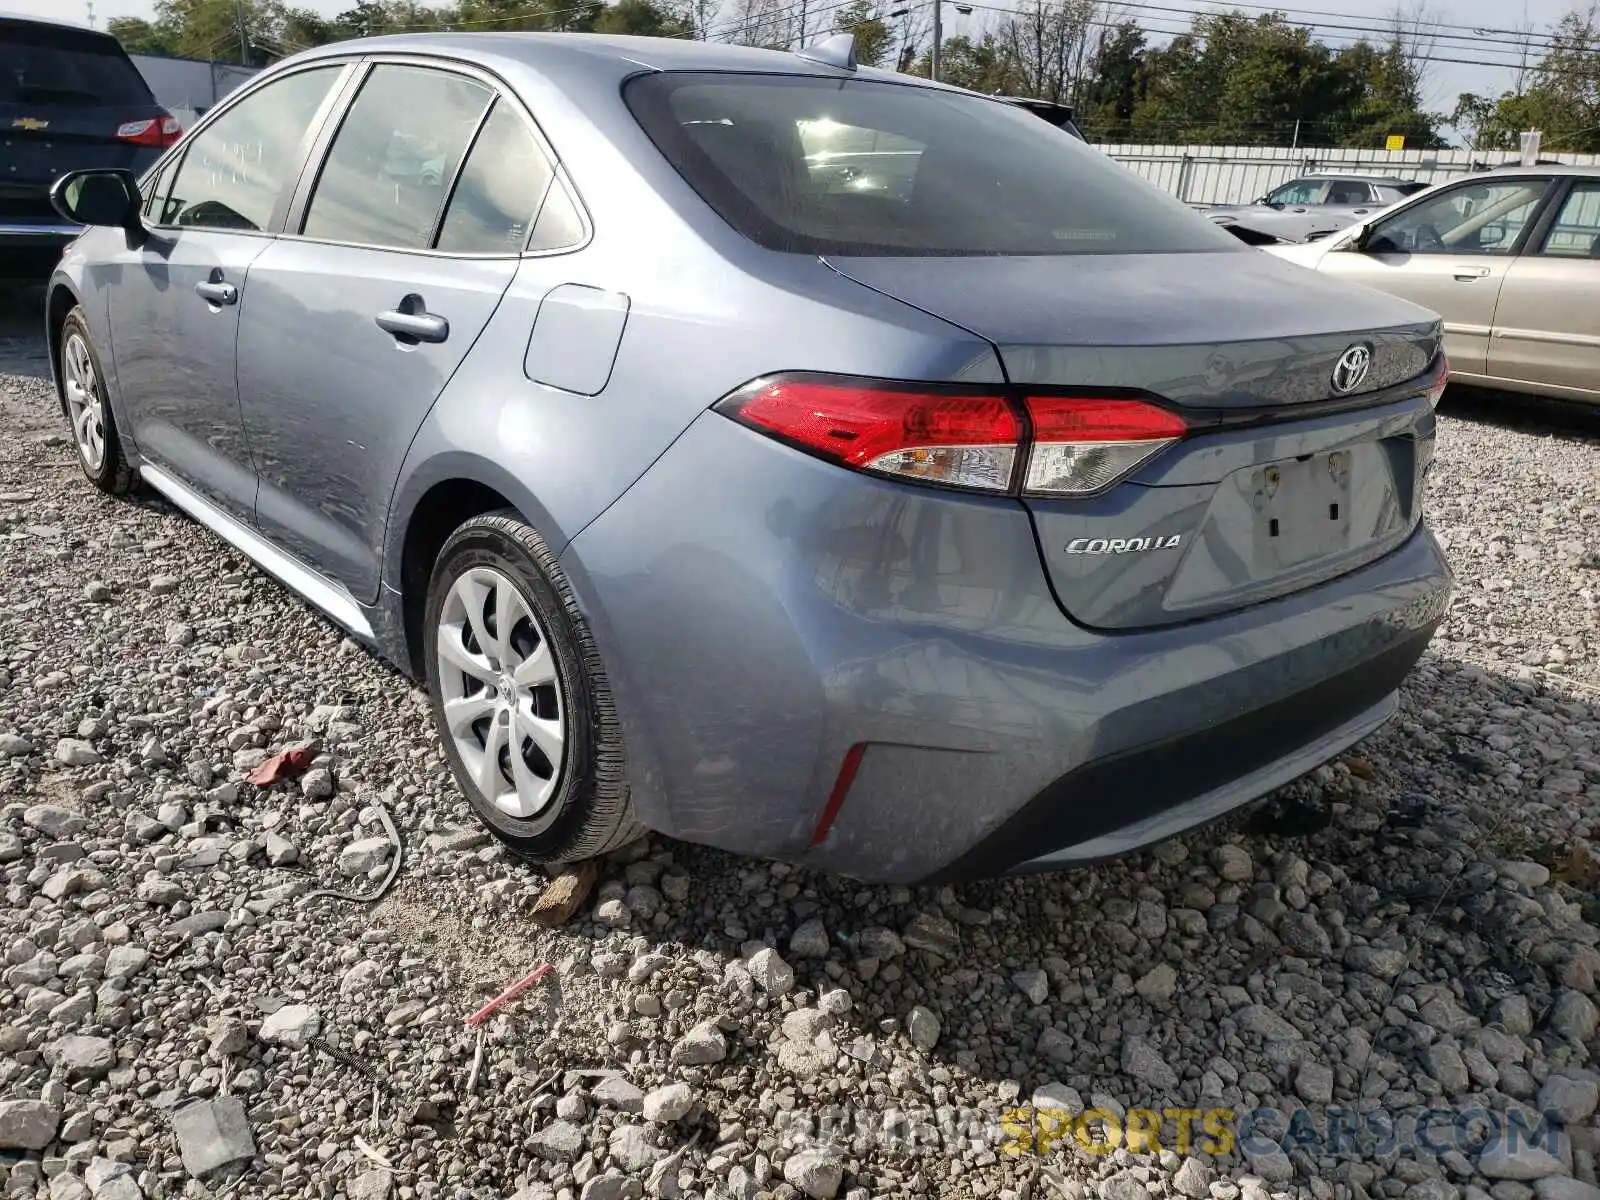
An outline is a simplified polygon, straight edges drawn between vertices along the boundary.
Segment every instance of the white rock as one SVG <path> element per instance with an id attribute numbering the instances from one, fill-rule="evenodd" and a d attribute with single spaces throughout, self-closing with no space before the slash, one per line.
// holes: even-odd
<path id="1" fill-rule="evenodd" d="M 837 1153 L 831 1147 L 808 1147 L 793 1154 L 784 1162 L 783 1173 L 784 1180 L 812 1200 L 831 1200 L 837 1193 L 843 1179 L 843 1166 Z"/>
<path id="2" fill-rule="evenodd" d="M 789 946 L 792 953 L 798 958 L 826 958 L 830 950 L 830 943 L 826 929 L 822 921 L 815 919 L 808 919 L 796 928 L 790 939 Z"/>
<path id="3" fill-rule="evenodd" d="M 0 1101 L 0 1149 L 15 1150 L 43 1150 L 54 1138 L 62 1116 L 59 1105 L 41 1100 L 16 1099 Z"/>
<path id="4" fill-rule="evenodd" d="M 785 962 L 775 949 L 769 947 L 756 952 L 746 961 L 746 967 L 751 977 L 761 989 L 770 996 L 785 996 L 794 986 L 795 976 L 793 969 Z"/>
<path id="5" fill-rule="evenodd" d="M 671 1053 L 672 1062 L 685 1065 L 706 1065 L 723 1061 L 728 1053 L 727 1039 L 714 1019 L 702 1022 L 689 1030 L 674 1043 Z"/>
<path id="6" fill-rule="evenodd" d="M 1178 1085 L 1178 1075 L 1149 1040 L 1139 1035 L 1130 1035 L 1124 1039 L 1121 1055 L 1121 1067 L 1124 1073 L 1158 1091 L 1169 1091 Z"/>
<path id="7" fill-rule="evenodd" d="M 680 1120 L 690 1112 L 694 1103 L 693 1093 L 688 1083 L 674 1082 L 659 1087 L 646 1094 L 643 1101 L 643 1114 L 647 1120 L 659 1124 L 669 1124 Z"/>
<path id="8" fill-rule="evenodd" d="M 1539 1094 L 1539 1109 L 1557 1114 L 1565 1125 L 1575 1125 L 1589 1118 L 1600 1105 L 1600 1086 L 1594 1078 L 1574 1078 L 1564 1074 L 1551 1074 Z"/>
<path id="9" fill-rule="evenodd" d="M 84 766 L 97 764 L 103 761 L 101 756 L 89 742 L 78 739 L 65 738 L 58 741 L 54 754 L 56 761 L 68 766 Z"/>
<path id="10" fill-rule="evenodd" d="M 1503 1136 L 1498 1138 L 1480 1153 L 1477 1164 L 1480 1173 L 1491 1179 L 1527 1182 L 1568 1173 L 1561 1160 L 1539 1145 L 1531 1144 L 1528 1136 L 1519 1134 L 1513 1137 Z"/>
<path id="11" fill-rule="evenodd" d="M 321 1032 L 321 1019 L 319 1013 L 312 1007 L 302 1004 L 284 1005 L 267 1016 L 262 1022 L 259 1033 L 260 1039 L 267 1044 L 279 1045 L 291 1050 L 300 1049 Z"/>
<path id="12" fill-rule="evenodd" d="M 195 1102 L 173 1111 L 171 1118 L 184 1166 L 191 1176 L 198 1178 L 229 1164 L 254 1158 L 256 1147 L 248 1123 L 243 1103 L 236 1097 L 230 1096 L 207 1102 Z"/>
<path id="13" fill-rule="evenodd" d="M 937 1044 L 941 1031 L 941 1025 L 937 1016 L 925 1006 L 917 1005 L 909 1013 L 906 1020 L 907 1035 L 913 1044 L 924 1051 L 930 1050 Z"/>
<path id="14" fill-rule="evenodd" d="M 1045 971 L 1034 969 L 1029 969 L 1016 972 L 1012 976 L 1012 982 L 1033 1005 L 1042 1005 L 1049 997 L 1049 979 Z"/>
<path id="15" fill-rule="evenodd" d="M 340 854 L 338 862 L 339 870 L 347 876 L 361 876 L 386 863 L 392 850 L 392 845 L 386 836 L 376 836 L 357 840 L 345 846 Z"/>

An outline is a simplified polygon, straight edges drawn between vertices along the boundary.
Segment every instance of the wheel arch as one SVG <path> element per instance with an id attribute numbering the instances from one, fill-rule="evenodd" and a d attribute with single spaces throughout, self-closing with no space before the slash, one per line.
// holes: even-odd
<path id="1" fill-rule="evenodd" d="M 52 281 L 48 287 L 46 298 L 46 341 L 50 364 L 51 374 L 58 400 L 64 411 L 65 401 L 60 371 L 59 360 L 62 329 L 69 313 L 82 303 L 70 284 L 58 278 Z"/>

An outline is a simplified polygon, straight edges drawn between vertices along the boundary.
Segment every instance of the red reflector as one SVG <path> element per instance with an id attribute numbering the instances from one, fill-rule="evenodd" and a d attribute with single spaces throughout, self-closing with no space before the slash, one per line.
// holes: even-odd
<path id="1" fill-rule="evenodd" d="M 1449 373 L 1449 367 L 1446 355 L 1441 352 L 1437 360 L 1434 377 L 1430 382 L 1427 390 L 1427 394 L 1430 404 L 1436 408 L 1440 402 L 1447 386 Z"/>
<path id="2" fill-rule="evenodd" d="M 822 814 L 814 830 L 810 844 L 813 848 L 825 841 L 859 769 L 866 747 L 866 743 L 858 743 L 851 746 L 846 753 Z"/>
<path id="3" fill-rule="evenodd" d="M 1138 400 L 1109 398 L 1049 397 L 1027 397 L 1026 404 L 1033 422 L 1035 442 L 1068 442 L 1161 440 L 1183 437 L 1187 428 L 1181 417 L 1166 409 Z"/>

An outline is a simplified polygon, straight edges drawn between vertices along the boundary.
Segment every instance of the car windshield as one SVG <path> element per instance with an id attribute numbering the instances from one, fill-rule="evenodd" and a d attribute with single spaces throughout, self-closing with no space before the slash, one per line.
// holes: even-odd
<path id="1" fill-rule="evenodd" d="M 117 43 L 109 38 L 79 34 L 72 31 L 8 24 L 0 28 L 0 104 L 139 107 L 154 104 L 149 88 Z"/>
<path id="2" fill-rule="evenodd" d="M 636 77 L 624 92 L 630 110 L 669 161 L 732 227 L 767 248 L 808 254 L 918 256 L 1125 254 L 1240 250 L 1239 241 L 1082 143 L 1019 107 L 963 94 L 882 82 L 796 76 L 668 73 Z"/>

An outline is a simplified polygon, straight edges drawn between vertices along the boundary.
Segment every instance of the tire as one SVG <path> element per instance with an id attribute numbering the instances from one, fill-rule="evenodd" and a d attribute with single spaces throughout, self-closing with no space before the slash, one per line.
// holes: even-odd
<path id="1" fill-rule="evenodd" d="M 125 456 L 106 391 L 105 376 L 81 307 L 74 307 L 66 317 L 60 333 L 57 368 L 62 382 L 62 403 L 77 456 L 86 477 L 102 492 L 120 497 L 132 491 L 136 477 Z"/>
<path id="2" fill-rule="evenodd" d="M 623 739 L 601 659 L 575 598 L 547 544 L 514 511 L 506 510 L 472 518 L 456 529 L 440 551 L 430 579 L 423 630 L 430 703 L 443 748 L 459 787 L 490 832 L 518 857 L 541 865 L 576 861 L 607 853 L 637 838 L 644 829 L 635 821 L 626 781 Z M 499 640 L 501 617 L 509 612 L 510 641 Z M 559 753 L 553 749 L 552 725 L 560 727 Z"/>

